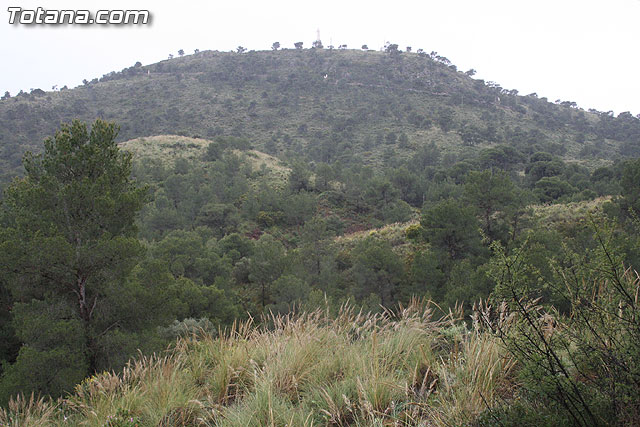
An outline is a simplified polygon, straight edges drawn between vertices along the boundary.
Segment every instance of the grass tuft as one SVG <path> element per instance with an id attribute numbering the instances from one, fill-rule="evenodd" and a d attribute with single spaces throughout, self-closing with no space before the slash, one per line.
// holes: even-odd
<path id="1" fill-rule="evenodd" d="M 334 318 L 322 310 L 292 315 L 270 315 L 256 325 L 251 321 L 235 324 L 214 338 L 207 336 L 181 338 L 165 356 L 139 357 L 118 374 L 106 372 L 92 377 L 77 386 L 74 393 L 57 405 L 44 400 L 17 398 L 0 416 L 5 425 L 78 425 L 97 426 L 128 425 L 151 426 L 301 426 L 448 425 L 468 422 L 506 392 L 514 365 L 491 335 L 480 331 L 469 331 L 455 312 L 439 319 L 434 318 L 435 307 L 428 303 L 414 301 L 407 306 L 377 314 L 364 313 L 346 304 Z M 69 424 L 62 422 L 63 411 Z"/>

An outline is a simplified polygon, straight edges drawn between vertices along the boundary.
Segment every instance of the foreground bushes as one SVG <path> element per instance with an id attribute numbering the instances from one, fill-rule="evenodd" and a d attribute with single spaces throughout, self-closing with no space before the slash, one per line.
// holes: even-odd
<path id="1" fill-rule="evenodd" d="M 621 241 L 611 224 L 591 222 L 595 247 L 580 255 L 567 249 L 564 257 L 553 263 L 556 279 L 546 282 L 538 281 L 536 287 L 531 285 L 539 275 L 535 269 L 524 261 L 523 252 L 527 249 L 526 245 L 508 256 L 499 247 L 495 246 L 497 254 L 493 262 L 493 274 L 497 284 L 495 294 L 503 302 L 497 312 L 486 307 L 476 314 L 476 320 L 489 327 L 504 344 L 509 353 L 518 361 L 522 401 L 503 404 L 483 416 L 491 422 L 509 425 L 638 425 L 640 419 L 640 275 L 630 268 L 623 268 L 623 258 L 619 246 Z M 541 305 L 540 295 L 545 288 L 567 311 L 561 314 L 553 307 Z"/>

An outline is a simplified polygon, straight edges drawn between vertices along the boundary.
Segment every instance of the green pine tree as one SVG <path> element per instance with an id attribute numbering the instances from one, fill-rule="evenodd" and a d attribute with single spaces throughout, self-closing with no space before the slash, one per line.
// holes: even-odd
<path id="1" fill-rule="evenodd" d="M 25 177 L 14 181 L 5 192 L 0 233 L 0 272 L 13 297 L 12 321 L 16 334 L 22 343 L 16 362 L 5 371 L 0 386 L 0 400 L 18 390 L 24 392 L 34 391 L 58 395 L 103 366 L 103 350 L 115 336 L 115 332 L 124 327 L 124 320 L 112 304 L 119 294 L 127 276 L 143 252 L 143 248 L 136 238 L 135 218 L 145 199 L 145 189 L 137 188 L 131 178 L 131 154 L 120 151 L 115 141 L 118 130 L 117 125 L 99 120 L 88 130 L 86 125 L 77 121 L 61 127 L 54 137 L 45 141 L 43 155 L 27 153 L 24 158 Z"/>

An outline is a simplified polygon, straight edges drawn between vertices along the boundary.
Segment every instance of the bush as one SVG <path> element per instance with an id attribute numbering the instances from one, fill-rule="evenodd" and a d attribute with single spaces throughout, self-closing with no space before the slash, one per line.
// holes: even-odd
<path id="1" fill-rule="evenodd" d="M 492 264 L 492 274 L 497 283 L 494 297 L 505 300 L 504 310 L 498 318 L 511 320 L 499 322 L 485 312 L 483 319 L 503 341 L 507 348 L 521 363 L 520 375 L 522 383 L 528 391 L 529 404 L 548 407 L 570 421 L 572 425 L 637 425 L 640 420 L 640 316 L 640 276 L 629 268 L 623 268 L 623 257 L 619 253 L 613 225 L 592 220 L 593 238 L 597 246 L 583 255 L 567 252 L 562 259 L 552 263 L 555 271 L 555 280 L 544 284 L 566 302 L 571 311 L 566 315 L 559 314 L 553 307 L 545 307 L 539 297 L 539 285 L 531 283 L 536 271 L 523 262 L 521 256 L 527 245 L 507 256 L 498 245 L 494 244 L 496 255 Z"/>

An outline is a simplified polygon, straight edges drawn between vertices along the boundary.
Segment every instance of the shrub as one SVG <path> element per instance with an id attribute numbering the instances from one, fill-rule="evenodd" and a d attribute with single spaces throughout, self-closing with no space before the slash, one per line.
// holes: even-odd
<path id="1" fill-rule="evenodd" d="M 494 244 L 496 255 L 492 267 L 492 274 L 497 283 L 494 296 L 506 301 L 501 315 L 492 317 L 486 309 L 482 317 L 521 364 L 520 375 L 522 383 L 529 392 L 525 396 L 531 405 L 547 406 L 558 414 L 558 420 L 567 419 L 574 425 L 636 425 L 640 420 L 640 307 L 640 276 L 629 268 L 623 268 L 622 257 L 618 252 L 613 225 L 592 220 L 593 238 L 597 246 L 583 255 L 567 252 L 563 259 L 554 262 L 555 280 L 543 284 L 566 301 L 570 311 L 564 316 L 551 307 L 545 307 L 539 297 L 539 286 L 532 286 L 531 280 L 536 276 L 534 269 L 522 261 L 526 245 L 508 256 L 498 245 Z M 511 319 L 508 323 L 497 319 Z"/>

